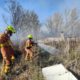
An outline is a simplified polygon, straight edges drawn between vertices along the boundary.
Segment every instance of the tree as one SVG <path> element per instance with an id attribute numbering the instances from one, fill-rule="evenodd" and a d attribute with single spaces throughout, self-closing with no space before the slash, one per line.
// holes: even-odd
<path id="1" fill-rule="evenodd" d="M 49 18 L 46 23 L 46 26 L 52 35 L 56 35 L 56 36 L 61 32 L 63 31 L 65 35 L 70 36 L 74 36 L 72 37 L 79 36 L 80 32 L 79 30 L 80 28 L 79 24 L 80 26 L 80 16 L 77 9 L 75 8 L 74 8 L 70 10 L 65 10 L 65 12 L 62 16 L 60 13 L 56 13 L 54 14 L 50 17 Z"/>
<path id="2" fill-rule="evenodd" d="M 79 33 L 78 29 L 79 30 L 80 29 L 79 24 L 80 24 L 79 20 L 79 16 L 78 11 L 76 8 L 71 9 L 73 10 L 66 10 L 64 16 L 65 14 L 65 27 L 64 25 L 66 34 L 70 35 L 68 36 L 73 36 L 73 37 L 78 35 Z"/>
<path id="3" fill-rule="evenodd" d="M 53 15 L 47 20 L 46 25 L 48 29 L 50 32 L 51 34 L 52 32 L 52 34 L 57 36 L 61 31 L 60 29 L 61 29 L 63 21 L 63 19 L 61 15 L 62 14 L 56 13 Z"/>
<path id="4" fill-rule="evenodd" d="M 33 34 L 34 38 L 37 39 L 37 37 L 40 27 L 40 25 L 37 14 L 33 11 L 26 10 L 19 4 L 20 3 L 15 0 L 7 0 L 8 5 L 7 3 L 8 8 L 7 8 L 11 17 L 11 20 L 10 21 L 13 26 L 14 26 L 17 31 L 17 40 L 19 41 L 27 38 L 27 34 Z"/>

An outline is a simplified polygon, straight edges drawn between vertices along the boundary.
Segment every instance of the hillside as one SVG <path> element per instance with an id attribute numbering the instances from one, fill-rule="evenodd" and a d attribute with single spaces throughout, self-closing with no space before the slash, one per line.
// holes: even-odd
<path id="1" fill-rule="evenodd" d="M 8 77 L 4 76 L 3 75 L 4 79 L 5 80 L 44 80 L 42 73 L 42 68 L 45 67 L 61 63 L 64 64 L 65 67 L 69 70 L 79 79 L 80 79 L 80 62 L 79 64 L 80 60 L 80 53 L 79 55 L 80 50 L 79 52 L 80 47 L 80 43 L 78 42 L 72 42 L 71 40 L 70 45 L 69 54 L 68 52 L 67 54 L 68 50 L 65 54 L 64 51 L 66 49 L 65 45 L 67 45 L 66 43 L 62 41 L 63 42 L 60 42 L 55 44 L 57 49 L 59 49 L 63 52 L 59 54 L 54 56 L 50 54 L 46 51 L 38 46 L 35 46 L 34 49 L 34 57 L 32 61 L 33 62 L 26 61 L 24 60 L 25 56 L 24 45 L 25 47 L 24 43 L 22 46 L 19 52 L 18 50 L 16 53 L 17 54 L 19 53 L 20 55 L 16 55 L 16 59 L 15 64 L 13 68 L 11 73 L 9 75 L 8 79 L 6 78 Z M 51 46 L 55 46 L 51 44 L 53 42 L 49 43 L 51 42 L 48 42 L 44 44 Z"/>

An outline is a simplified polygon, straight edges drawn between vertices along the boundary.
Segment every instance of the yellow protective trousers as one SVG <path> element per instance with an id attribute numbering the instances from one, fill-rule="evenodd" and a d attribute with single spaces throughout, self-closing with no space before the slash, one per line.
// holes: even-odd
<path id="1" fill-rule="evenodd" d="M 4 71 L 4 73 L 6 73 L 10 71 L 11 61 L 12 56 L 14 56 L 14 52 L 12 48 L 9 46 L 5 47 L 1 47 L 1 53 L 3 58 L 4 64 L 2 71 L 3 69 Z"/>
<path id="2" fill-rule="evenodd" d="M 30 60 L 31 61 L 33 57 L 33 52 L 31 47 L 30 49 L 26 49 L 26 55 L 25 60 Z"/>

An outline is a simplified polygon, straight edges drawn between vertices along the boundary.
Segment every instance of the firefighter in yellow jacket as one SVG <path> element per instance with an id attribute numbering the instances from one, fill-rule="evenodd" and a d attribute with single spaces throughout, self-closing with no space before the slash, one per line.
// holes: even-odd
<path id="1" fill-rule="evenodd" d="M 12 45 L 12 41 L 11 43 L 10 37 L 11 37 L 14 32 L 15 34 L 15 30 L 12 26 L 8 26 L 4 33 L 2 34 L 0 34 L 0 48 L 3 59 L 4 65 L 2 69 L 2 73 L 8 74 L 6 73 L 10 72 L 11 65 L 15 58 L 14 55 L 14 51 Z"/>
<path id="2" fill-rule="evenodd" d="M 32 46 L 34 45 L 33 38 L 32 34 L 30 34 L 27 36 L 28 38 L 27 42 L 26 40 L 25 52 L 26 50 L 26 55 L 25 60 L 29 60 L 32 61 L 33 55 L 33 51 Z"/>

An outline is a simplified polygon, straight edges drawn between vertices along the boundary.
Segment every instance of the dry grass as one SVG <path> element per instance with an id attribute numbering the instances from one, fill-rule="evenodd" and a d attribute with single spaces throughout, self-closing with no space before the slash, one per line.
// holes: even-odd
<path id="1" fill-rule="evenodd" d="M 61 50 L 62 51 L 63 51 L 60 55 L 56 56 L 52 57 L 54 56 L 50 57 L 50 61 L 51 60 L 54 62 L 58 63 L 59 62 L 65 65 L 66 69 L 67 68 L 79 76 L 80 76 L 80 41 L 69 41 L 69 49 L 66 49 L 66 46 L 68 45 L 65 40 L 65 42 L 61 41 L 63 42 L 56 43 L 58 42 L 53 43 L 55 42 L 47 43 L 46 42 L 47 45 L 56 46 L 56 48 Z M 66 50 L 66 53 L 65 51 Z M 56 62 L 56 60 L 57 60 L 57 61 Z"/>
<path id="2" fill-rule="evenodd" d="M 64 51 L 66 47 L 67 43 L 65 42 L 61 42 L 55 43 L 57 42 L 46 43 L 47 45 L 56 46 L 56 48 L 60 49 L 61 51 L 62 49 L 62 53 L 54 56 L 51 55 L 42 49 L 37 46 L 34 47 L 34 51 L 35 55 L 34 53 L 34 58 L 32 62 L 29 62 L 24 60 L 25 56 L 25 50 L 24 52 L 25 43 L 26 42 L 24 42 L 21 47 L 20 50 L 22 53 L 22 55 L 17 58 L 14 66 L 12 70 L 12 71 L 14 74 L 11 73 L 11 77 L 12 79 L 10 80 L 44 80 L 42 74 L 41 69 L 42 71 L 42 68 L 47 66 L 54 65 L 60 63 L 64 64 L 66 68 L 67 68 L 75 73 L 79 76 L 80 76 L 80 43 L 78 42 L 70 42 L 70 49 L 64 53 Z M 4 80 L 6 80 L 5 78 Z"/>

